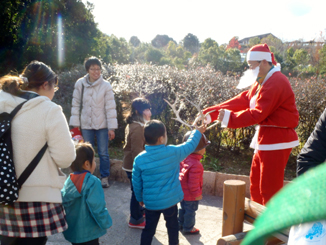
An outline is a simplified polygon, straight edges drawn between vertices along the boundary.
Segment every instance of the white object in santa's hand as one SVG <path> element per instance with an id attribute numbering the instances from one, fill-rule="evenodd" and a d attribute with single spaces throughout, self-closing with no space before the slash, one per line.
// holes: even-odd
<path id="1" fill-rule="evenodd" d="M 206 125 L 212 122 L 210 114 L 207 114 L 204 121 L 204 125 L 205 123 Z"/>

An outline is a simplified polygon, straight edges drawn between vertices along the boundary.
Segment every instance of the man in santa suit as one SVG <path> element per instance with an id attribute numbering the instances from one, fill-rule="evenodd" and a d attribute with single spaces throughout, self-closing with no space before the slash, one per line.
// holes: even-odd
<path id="1" fill-rule="evenodd" d="M 296 107 L 294 94 L 288 79 L 280 71 L 280 67 L 276 63 L 274 57 L 267 44 L 260 44 L 252 47 L 247 55 L 247 61 L 249 68 L 241 79 L 238 88 L 243 88 L 251 84 L 250 89 L 241 93 L 233 98 L 215 106 L 210 107 L 203 110 L 204 114 L 211 112 L 206 118 L 206 124 L 216 120 L 220 121 L 222 127 L 233 128 L 238 128 L 247 127 L 251 125 L 256 125 L 256 133 L 251 143 L 250 147 L 255 149 L 252 161 L 250 176 L 250 191 L 252 200 L 261 204 L 265 205 L 272 196 L 283 187 L 284 171 L 292 148 L 299 144 L 298 138 L 294 128 L 298 125 L 299 115 Z"/>

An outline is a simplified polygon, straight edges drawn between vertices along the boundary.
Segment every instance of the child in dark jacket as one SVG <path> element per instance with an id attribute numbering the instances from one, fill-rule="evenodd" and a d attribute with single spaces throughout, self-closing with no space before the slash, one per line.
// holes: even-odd
<path id="1" fill-rule="evenodd" d="M 141 205 L 145 204 L 146 224 L 141 235 L 141 245 L 150 245 L 156 229 L 161 213 L 163 213 L 166 223 L 170 245 L 174 245 L 179 244 L 179 234 L 177 212 L 177 203 L 183 199 L 183 194 L 179 178 L 179 163 L 195 150 L 197 146 L 202 134 L 205 130 L 206 126 L 199 127 L 198 130 L 193 130 L 190 135 L 188 140 L 184 143 L 179 145 L 166 145 L 167 141 L 166 129 L 163 123 L 157 120 L 151 120 L 145 124 L 144 131 L 145 141 L 146 139 L 145 151 L 142 152 L 135 158 L 133 167 L 132 180 L 133 187 L 136 198 Z"/>
<path id="2" fill-rule="evenodd" d="M 66 239 L 73 244 L 94 245 L 99 244 L 99 237 L 103 236 L 112 225 L 112 221 L 106 206 L 103 188 L 99 179 L 93 175 L 92 175 L 96 167 L 94 155 L 94 150 L 90 143 L 79 143 L 76 147 L 76 158 L 70 167 L 74 172 L 68 177 L 62 190 L 63 205 L 66 213 L 66 220 L 68 224 L 68 229 L 63 234 Z"/>
<path id="3" fill-rule="evenodd" d="M 202 198 L 203 174 L 204 170 L 202 165 L 200 161 L 205 153 L 207 147 L 210 142 L 206 140 L 206 138 L 203 134 L 201 140 L 194 152 L 188 156 L 185 160 L 180 163 L 180 170 L 179 179 L 181 183 L 182 189 L 184 193 L 184 199 L 180 203 L 181 207 L 179 210 L 179 215 L 178 219 L 179 223 L 179 229 L 183 231 L 183 234 L 199 234 L 199 229 L 194 227 L 195 223 L 195 213 L 198 208 L 199 202 Z M 183 142 L 187 141 L 189 137 L 191 132 L 187 132 L 183 138 Z"/>

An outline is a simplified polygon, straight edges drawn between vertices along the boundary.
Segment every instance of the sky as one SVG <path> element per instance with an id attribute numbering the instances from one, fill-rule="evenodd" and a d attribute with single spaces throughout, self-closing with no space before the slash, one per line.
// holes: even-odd
<path id="1" fill-rule="evenodd" d="M 240 40 L 244 38 L 263 34 L 270 33 L 279 38 L 284 42 L 302 39 L 308 41 L 318 38 L 322 35 L 325 39 L 326 25 L 326 13 L 325 15 L 326 4 L 326 0 L 275 0 L 273 1 L 255 0 L 166 0 L 162 1 L 152 0 L 87 0 L 94 4 L 93 14 L 100 30 L 104 33 L 109 35 L 113 34 L 119 38 L 123 36 L 128 42 L 131 36 L 137 36 L 141 42 L 150 42 L 157 34 L 169 36 L 179 43 L 188 33 L 195 35 L 202 42 L 209 37 L 214 40 L 220 45 L 229 42 L 232 37 L 237 36 Z"/>

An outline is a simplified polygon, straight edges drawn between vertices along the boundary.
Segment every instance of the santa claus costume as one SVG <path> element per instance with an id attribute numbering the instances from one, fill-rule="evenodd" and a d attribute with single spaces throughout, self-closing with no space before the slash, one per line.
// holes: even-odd
<path id="1" fill-rule="evenodd" d="M 273 53 L 269 49 L 268 44 L 260 44 L 252 47 L 247 55 L 247 61 L 260 61 L 265 60 L 273 64 L 265 77 L 261 79 L 256 80 L 249 90 L 243 92 L 231 99 L 215 106 L 209 107 L 202 111 L 205 114 L 213 110 L 210 115 L 212 121 L 217 120 L 220 110 L 224 108 L 225 112 L 222 123 L 222 127 L 233 128 L 240 128 L 252 125 L 257 125 L 255 135 L 250 146 L 255 149 L 254 155 L 252 161 L 250 176 L 250 191 L 252 200 L 261 204 L 265 205 L 270 198 L 279 190 L 283 187 L 284 173 L 285 167 L 292 149 L 299 144 L 298 138 L 294 128 L 298 125 L 299 115 L 296 107 L 294 94 L 288 79 L 280 71 L 280 67 L 276 65 Z"/>

